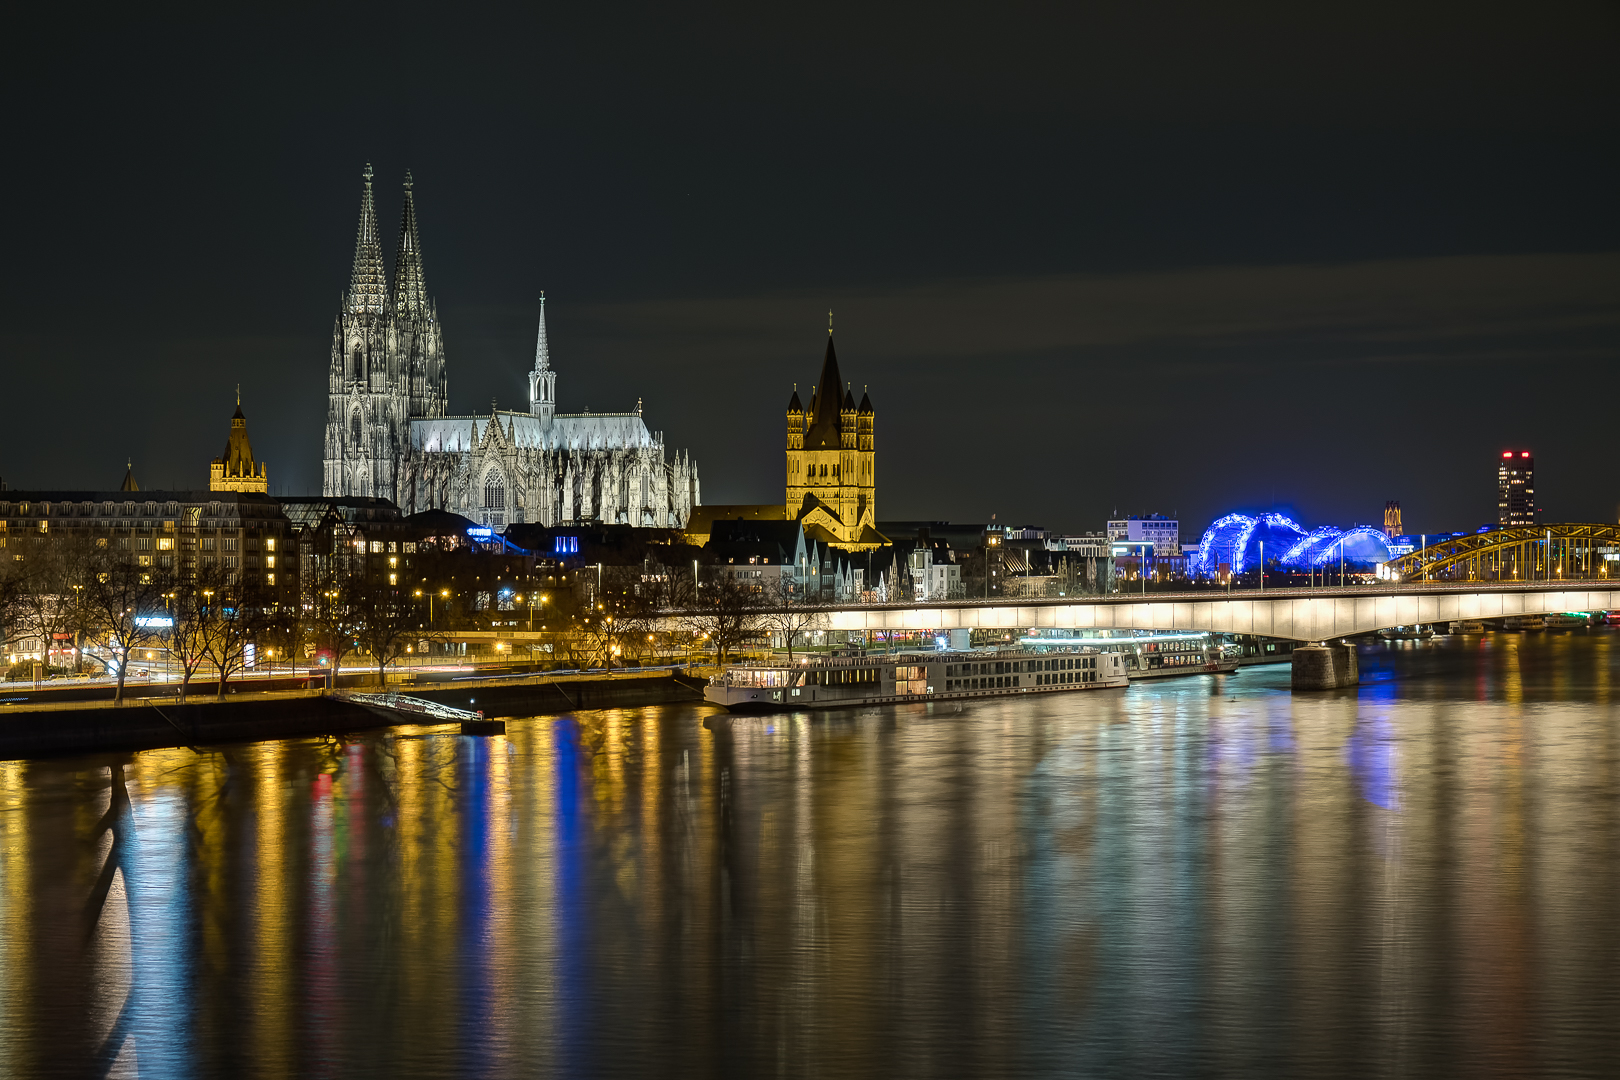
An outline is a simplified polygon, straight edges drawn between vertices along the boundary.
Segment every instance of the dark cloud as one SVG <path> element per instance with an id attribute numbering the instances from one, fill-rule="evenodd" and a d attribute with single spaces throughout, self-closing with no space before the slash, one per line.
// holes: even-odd
<path id="1" fill-rule="evenodd" d="M 1602 422 L 1586 405 L 1612 390 L 1615 332 L 1617 9 L 1611 5 L 1120 5 L 460 8 L 131 10 L 128 16 L 18 26 L 4 84 L 10 109 L 0 345 L 12 406 L 0 445 L 0 474 L 13 484 L 106 484 L 133 454 L 151 482 L 195 482 L 220 450 L 237 382 L 274 481 L 296 491 L 316 485 L 329 330 L 350 265 L 360 166 L 375 162 L 385 229 L 394 223 L 404 169 L 415 170 L 429 285 L 444 314 L 454 408 L 517 403 L 531 354 L 535 295 L 548 292 L 565 407 L 624 408 L 640 396 L 671 442 L 697 452 L 710 501 L 769 498 L 780 474 L 778 416 L 788 385 L 815 377 L 825 309 L 835 308 L 846 374 L 870 385 L 879 409 L 885 514 L 1016 517 L 1087 528 L 1112 509 L 1179 510 L 1186 518 L 1285 500 L 1313 519 L 1366 520 L 1391 496 L 1431 528 L 1470 525 L 1490 512 L 1489 460 L 1499 443 L 1532 443 L 1552 515 L 1607 518 L 1616 511 Z"/>

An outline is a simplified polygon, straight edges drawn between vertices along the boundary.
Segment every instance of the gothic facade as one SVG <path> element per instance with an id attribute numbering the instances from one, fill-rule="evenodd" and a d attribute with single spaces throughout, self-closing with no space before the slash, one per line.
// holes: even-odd
<path id="1" fill-rule="evenodd" d="M 591 522 L 680 529 L 701 500 L 696 467 L 687 454 L 666 452 L 662 435 L 646 428 L 639 399 L 633 413 L 556 413 L 556 372 L 550 367 L 543 297 L 527 413 L 494 409 L 488 415 L 446 416 L 447 378 L 442 332 L 434 304 L 427 297 L 411 179 L 407 173 L 400 239 L 391 290 L 384 270 L 369 167 L 366 172 L 353 274 L 334 329 L 325 442 L 323 493 L 327 496 L 371 496 L 393 500 L 408 514 L 430 509 L 446 509 L 499 530 L 510 524 L 532 522 L 549 526 Z"/>

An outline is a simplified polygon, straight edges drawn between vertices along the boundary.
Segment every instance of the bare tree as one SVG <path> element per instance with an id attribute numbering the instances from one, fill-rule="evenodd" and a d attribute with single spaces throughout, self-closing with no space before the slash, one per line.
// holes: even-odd
<path id="1" fill-rule="evenodd" d="M 79 594 L 90 624 L 98 633 L 104 633 L 116 659 L 117 681 L 114 700 L 119 703 L 123 699 L 130 655 L 134 650 L 156 641 L 161 635 L 161 616 L 164 611 L 164 598 L 169 582 L 169 571 L 157 566 L 143 565 L 129 553 L 119 549 L 95 548 L 89 562 L 89 570 Z"/>
<path id="2" fill-rule="evenodd" d="M 792 663 L 796 642 L 825 624 L 823 613 L 810 607 L 804 591 L 795 587 L 792 577 L 785 573 L 778 577 L 775 588 L 767 593 L 759 618 L 762 627 L 782 639 L 788 654 L 788 663 Z"/>
<path id="3" fill-rule="evenodd" d="M 309 616 L 309 627 L 316 649 L 331 657 L 331 678 L 334 684 L 344 657 L 354 651 L 361 626 L 363 613 L 354 606 L 356 584 L 352 578 L 329 562 L 328 567 L 316 581 Z"/>
<path id="4" fill-rule="evenodd" d="M 221 577 L 217 586 L 204 589 L 204 620 L 203 652 L 218 674 L 216 697 L 224 697 L 229 678 L 246 666 L 247 654 L 270 607 L 269 597 L 253 581 L 227 570 Z"/>
<path id="5" fill-rule="evenodd" d="M 705 635 L 714 645 L 719 663 L 724 666 L 728 656 L 758 633 L 761 595 L 726 574 L 715 573 L 711 578 L 700 583 L 694 603 L 683 620 L 692 631 Z"/>
<path id="6" fill-rule="evenodd" d="M 206 648 L 213 597 L 222 591 L 227 582 L 223 572 L 216 567 L 204 567 L 195 576 L 183 578 L 175 582 L 169 594 L 169 611 L 172 622 L 169 639 L 170 655 L 179 659 L 182 666 L 180 697 L 183 702 L 192 679 L 208 659 Z"/>
<path id="7" fill-rule="evenodd" d="M 357 577 L 351 579 L 344 591 L 347 608 L 356 619 L 354 636 L 376 662 L 379 690 L 386 690 L 386 668 L 406 654 L 410 643 L 426 636 L 421 610 L 406 590 L 383 582 L 380 578 L 369 580 Z"/>
<path id="8" fill-rule="evenodd" d="M 24 633 L 40 641 L 42 663 L 48 668 L 51 643 L 70 639 L 80 646 L 89 624 L 84 596 L 96 552 L 107 550 L 76 538 L 17 537 L 12 562 L 15 625 Z"/>

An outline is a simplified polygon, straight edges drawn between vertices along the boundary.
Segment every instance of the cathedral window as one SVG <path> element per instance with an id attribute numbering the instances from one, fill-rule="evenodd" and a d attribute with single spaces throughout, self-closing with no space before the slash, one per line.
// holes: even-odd
<path id="1" fill-rule="evenodd" d="M 358 449 L 362 440 L 362 424 L 360 416 L 357 412 L 351 418 L 350 430 L 351 444 Z"/>
<path id="2" fill-rule="evenodd" d="M 499 510 L 504 509 L 505 491 L 503 479 L 497 475 L 493 475 L 486 481 L 485 494 L 485 508 L 493 510 Z"/>
<path id="3" fill-rule="evenodd" d="M 353 375 L 354 379 L 359 380 L 364 377 L 362 353 L 360 347 L 356 344 L 353 354 Z"/>

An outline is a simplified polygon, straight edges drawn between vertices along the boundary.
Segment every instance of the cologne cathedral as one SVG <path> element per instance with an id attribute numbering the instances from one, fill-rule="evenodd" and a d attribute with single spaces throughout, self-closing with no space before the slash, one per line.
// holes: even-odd
<path id="1" fill-rule="evenodd" d="M 499 530 L 510 524 L 530 522 L 548 526 L 593 523 L 681 529 L 700 500 L 696 466 L 685 453 L 666 454 L 662 435 L 646 428 L 639 399 L 633 412 L 566 414 L 555 412 L 556 372 L 550 367 L 543 297 L 527 412 L 493 409 L 489 415 L 447 416 L 447 372 L 441 323 L 426 290 L 411 178 L 407 173 L 400 236 L 391 287 L 384 267 L 369 164 L 366 168 L 352 280 L 335 323 L 329 378 L 329 409 L 325 435 L 323 494 L 329 497 L 369 496 L 390 499 L 407 513 L 445 509 Z"/>

